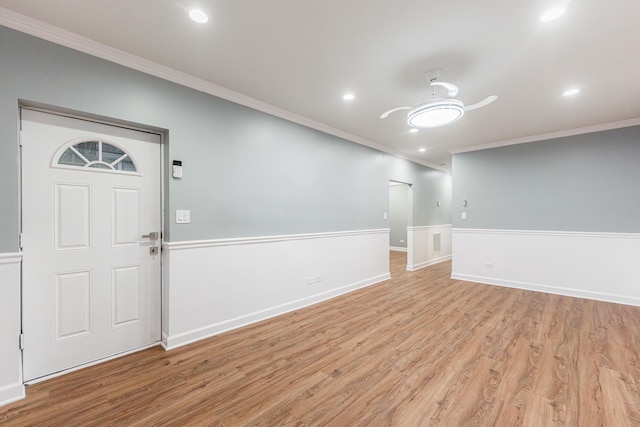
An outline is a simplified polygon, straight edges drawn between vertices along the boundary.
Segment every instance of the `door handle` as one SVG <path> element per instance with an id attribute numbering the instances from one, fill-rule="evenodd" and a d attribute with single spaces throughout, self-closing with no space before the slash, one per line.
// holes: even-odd
<path id="1" fill-rule="evenodd" d="M 157 240 L 158 238 L 158 232 L 151 232 L 148 234 L 140 236 L 143 238 L 148 238 L 151 240 Z"/>

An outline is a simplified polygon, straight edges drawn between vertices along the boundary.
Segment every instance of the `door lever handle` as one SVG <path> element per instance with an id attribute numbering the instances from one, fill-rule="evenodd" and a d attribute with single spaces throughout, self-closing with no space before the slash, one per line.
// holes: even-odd
<path id="1" fill-rule="evenodd" d="M 148 238 L 151 240 L 157 240 L 158 238 L 158 232 L 151 232 L 148 234 L 140 236 L 143 238 Z"/>

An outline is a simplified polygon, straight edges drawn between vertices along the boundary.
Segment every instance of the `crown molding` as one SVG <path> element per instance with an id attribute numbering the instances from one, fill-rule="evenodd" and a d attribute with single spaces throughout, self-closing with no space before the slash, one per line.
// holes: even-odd
<path id="1" fill-rule="evenodd" d="M 537 135 L 490 143 L 450 150 L 450 154 L 457 154 L 507 146 L 535 142 L 584 134 L 610 130 L 640 125 L 640 118 L 631 119 L 607 123 L 572 129 L 559 131 Z"/>
<path id="2" fill-rule="evenodd" d="M 44 40 L 88 54 L 155 77 L 242 105 L 261 112 L 352 142 L 416 163 L 420 164 L 447 174 L 451 173 L 438 165 L 405 154 L 385 146 L 289 111 L 250 97 L 188 74 L 103 44 L 74 33 L 12 11 L 5 8 L 0 7 L 0 25 L 37 37 Z"/>

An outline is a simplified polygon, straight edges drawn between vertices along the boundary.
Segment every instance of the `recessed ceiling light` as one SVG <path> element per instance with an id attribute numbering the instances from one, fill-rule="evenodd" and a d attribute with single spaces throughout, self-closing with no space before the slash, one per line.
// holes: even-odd
<path id="1" fill-rule="evenodd" d="M 572 88 L 570 89 L 569 89 L 564 92 L 563 91 L 563 96 L 568 97 L 576 95 L 581 92 L 579 88 Z"/>
<path id="2" fill-rule="evenodd" d="M 426 148 L 419 148 L 419 150 L 417 151 L 422 152 L 426 152 Z"/>
<path id="3" fill-rule="evenodd" d="M 189 6 L 185 8 L 185 10 L 190 19 L 197 23 L 204 23 L 208 22 L 209 18 L 207 14 L 201 8 L 193 6 Z"/>
<path id="4" fill-rule="evenodd" d="M 354 99 L 355 97 L 353 93 L 347 93 L 343 95 L 343 100 L 350 101 Z"/>
<path id="5" fill-rule="evenodd" d="M 547 10 L 539 19 L 543 22 L 549 22 L 559 18 L 561 16 L 565 13 L 565 9 L 562 7 L 558 7 Z"/>
<path id="6" fill-rule="evenodd" d="M 408 132 L 413 133 L 417 133 L 419 130 L 420 129 L 414 128 L 413 128 Z"/>

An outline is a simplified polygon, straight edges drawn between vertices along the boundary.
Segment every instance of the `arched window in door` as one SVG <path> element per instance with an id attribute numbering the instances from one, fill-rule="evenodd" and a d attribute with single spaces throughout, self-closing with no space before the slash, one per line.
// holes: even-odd
<path id="1" fill-rule="evenodd" d="M 133 158 L 121 148 L 112 143 L 99 140 L 89 140 L 65 145 L 59 151 L 55 158 L 54 165 L 60 167 L 84 168 L 97 169 L 114 172 L 131 173 L 137 173 L 138 169 Z"/>

